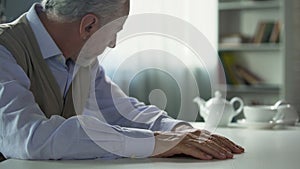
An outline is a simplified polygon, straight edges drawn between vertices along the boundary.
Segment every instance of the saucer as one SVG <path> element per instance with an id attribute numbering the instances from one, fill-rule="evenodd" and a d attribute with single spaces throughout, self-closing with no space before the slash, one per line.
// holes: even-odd
<path id="1" fill-rule="evenodd" d="M 277 120 L 276 123 L 278 125 L 294 126 L 296 125 L 297 121 L 293 120 Z"/>
<path id="2" fill-rule="evenodd" d="M 236 126 L 243 127 L 251 128 L 260 129 L 268 129 L 273 128 L 276 124 L 276 123 L 272 121 L 266 122 L 250 122 L 245 119 L 239 119 L 241 120 L 237 120 Z"/>

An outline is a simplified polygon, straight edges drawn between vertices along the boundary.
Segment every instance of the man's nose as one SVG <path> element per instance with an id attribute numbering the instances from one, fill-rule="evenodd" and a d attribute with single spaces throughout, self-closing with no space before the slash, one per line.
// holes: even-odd
<path id="1" fill-rule="evenodd" d="M 116 45 L 116 38 L 114 38 L 109 44 L 108 46 L 111 48 L 114 48 Z"/>

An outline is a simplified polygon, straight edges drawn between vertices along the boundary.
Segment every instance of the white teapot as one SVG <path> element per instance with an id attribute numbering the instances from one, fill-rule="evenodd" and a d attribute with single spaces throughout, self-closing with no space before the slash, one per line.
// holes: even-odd
<path id="1" fill-rule="evenodd" d="M 231 122 L 233 117 L 239 114 L 243 110 L 244 104 L 241 98 L 237 97 L 232 98 L 230 101 L 225 100 L 227 99 L 222 98 L 221 92 L 219 91 L 215 91 L 215 96 L 206 102 L 201 98 L 199 97 L 194 98 L 194 102 L 198 104 L 199 110 L 200 115 L 204 118 L 205 122 L 209 121 L 209 119 L 214 121 L 212 122 L 214 123 L 218 123 L 218 126 L 226 126 Z M 239 103 L 239 106 L 235 111 L 234 106 L 235 101 Z"/>

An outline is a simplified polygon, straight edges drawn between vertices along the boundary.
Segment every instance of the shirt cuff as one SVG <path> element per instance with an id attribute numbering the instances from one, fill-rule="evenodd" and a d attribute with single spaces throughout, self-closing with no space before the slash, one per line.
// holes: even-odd
<path id="1" fill-rule="evenodd" d="M 124 155 L 125 157 L 136 158 L 143 158 L 150 157 L 152 154 L 154 150 L 155 144 L 155 138 L 153 132 L 149 130 L 133 128 L 129 128 L 128 130 L 130 130 L 130 135 L 124 135 L 125 140 L 124 143 L 125 143 L 124 148 Z"/>

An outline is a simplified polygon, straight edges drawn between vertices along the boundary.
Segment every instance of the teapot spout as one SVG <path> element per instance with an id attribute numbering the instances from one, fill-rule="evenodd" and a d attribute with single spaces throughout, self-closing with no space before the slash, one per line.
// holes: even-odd
<path id="1" fill-rule="evenodd" d="M 197 98 L 194 98 L 193 102 L 194 100 L 195 104 L 196 102 L 199 107 L 201 106 L 204 106 L 205 105 L 205 101 L 201 98 L 200 97 L 195 97 Z"/>
<path id="2" fill-rule="evenodd" d="M 206 102 L 201 98 L 199 97 L 197 97 L 193 99 L 193 103 L 194 101 L 198 106 L 200 115 L 206 120 L 208 116 L 207 111 L 205 106 Z"/>

